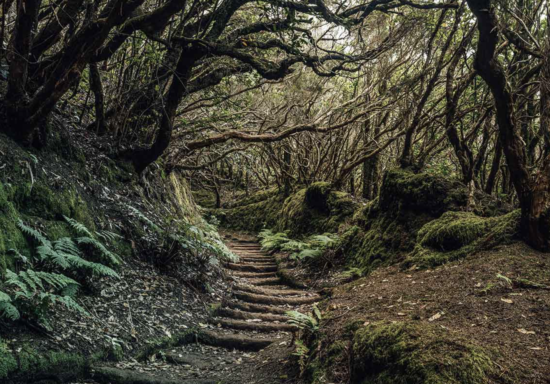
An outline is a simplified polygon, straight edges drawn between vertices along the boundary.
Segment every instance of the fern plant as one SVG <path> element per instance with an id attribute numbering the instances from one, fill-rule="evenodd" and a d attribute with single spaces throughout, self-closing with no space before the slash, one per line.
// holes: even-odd
<path id="1" fill-rule="evenodd" d="M 0 285 L 0 316 L 10 320 L 18 320 L 24 314 L 27 319 L 34 320 L 43 327 L 50 328 L 46 315 L 51 305 L 56 304 L 60 304 L 71 310 L 84 314 L 88 314 L 73 298 L 77 291 L 79 286 L 78 282 L 64 275 L 30 269 L 16 273 L 8 269 L 6 272 L 6 279 Z"/>
<path id="2" fill-rule="evenodd" d="M 286 314 L 289 318 L 288 323 L 295 325 L 302 330 L 305 330 L 311 333 L 316 333 L 319 329 L 319 325 L 322 315 L 320 311 L 316 305 L 314 305 L 311 314 L 309 315 L 296 311 L 287 311 Z"/>
<path id="3" fill-rule="evenodd" d="M 90 254 L 90 248 L 96 251 L 97 254 L 112 265 L 116 265 L 120 263 L 118 257 L 106 249 L 104 245 L 92 237 L 90 231 L 83 225 L 71 219 L 65 218 L 77 233 L 91 235 L 76 238 L 76 241 L 68 237 L 64 237 L 55 241 L 51 241 L 45 237 L 42 233 L 20 221 L 18 225 L 22 232 L 35 241 L 38 245 L 35 250 L 35 257 L 37 261 L 52 269 L 59 269 L 65 271 L 76 271 L 91 275 L 118 277 L 118 274 L 111 268 L 101 263 L 90 261 L 84 258 L 84 254 L 81 248 L 86 244 L 89 248 L 85 250 Z"/>
<path id="4" fill-rule="evenodd" d="M 286 233 L 274 233 L 269 230 L 263 230 L 259 236 L 261 240 L 260 242 L 264 250 L 269 251 L 274 251 L 281 250 L 282 246 L 290 241 Z"/>

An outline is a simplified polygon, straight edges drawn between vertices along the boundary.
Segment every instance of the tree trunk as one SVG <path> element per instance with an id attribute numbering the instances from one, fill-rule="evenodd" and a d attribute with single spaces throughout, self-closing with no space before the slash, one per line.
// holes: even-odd
<path id="1" fill-rule="evenodd" d="M 291 191 L 291 181 L 289 175 L 290 170 L 291 166 L 291 154 L 286 148 L 282 151 L 284 151 L 283 158 L 283 180 L 284 196 L 287 197 L 290 195 Z"/>
<path id="2" fill-rule="evenodd" d="M 485 192 L 490 195 L 493 193 L 493 192 L 500 167 L 502 155 L 502 146 L 498 137 L 497 136 L 491 169 L 485 187 Z"/>
<path id="3" fill-rule="evenodd" d="M 378 160 L 379 156 L 375 155 L 367 160 L 363 163 L 363 174 L 362 197 L 369 200 L 374 199 L 378 193 Z"/>
<path id="4" fill-rule="evenodd" d="M 90 86 L 94 94 L 95 102 L 95 112 L 96 116 L 95 127 L 95 131 L 99 136 L 104 135 L 107 131 L 106 121 L 105 117 L 104 108 L 104 99 L 103 90 L 100 73 L 98 68 L 97 63 L 89 63 L 90 77 Z"/>
<path id="5" fill-rule="evenodd" d="M 32 133 L 35 127 L 25 124 L 26 110 L 29 103 L 29 97 L 26 92 L 28 73 L 29 56 L 32 43 L 32 31 L 37 19 L 39 7 L 40 9 L 41 0 L 18 0 L 17 5 L 17 16 L 12 45 L 12 58 L 9 69 L 9 73 L 8 90 L 6 95 L 8 124 L 4 128 L 9 130 L 6 132 L 18 141 L 28 144 L 32 141 Z"/>
<path id="6" fill-rule="evenodd" d="M 157 160 L 164 152 L 171 142 L 171 138 L 173 127 L 173 123 L 177 109 L 186 93 L 187 85 L 194 65 L 199 56 L 190 52 L 189 50 L 183 50 L 181 54 L 174 74 L 172 77 L 172 82 L 165 98 L 163 112 L 158 133 L 154 142 L 150 148 L 134 150 L 128 154 L 126 154 L 129 158 L 137 172 L 140 173 L 149 165 Z"/>
<path id="7" fill-rule="evenodd" d="M 498 58 L 495 54 L 498 43 L 498 21 L 491 0 L 467 0 L 468 5 L 476 17 L 478 22 L 479 37 L 475 62 L 475 67 L 480 75 L 487 84 L 493 95 L 496 108 L 496 113 L 501 143 L 512 181 L 518 197 L 522 213 L 521 224 L 522 235 L 526 241 L 535 248 L 547 252 L 550 248 L 548 228 L 548 208 L 550 204 L 549 181 L 550 159 L 546 159 L 534 180 L 531 180 L 530 172 L 527 166 L 527 159 L 522 142 L 518 135 L 514 99 L 509 87 L 505 72 Z M 550 72 L 546 59 L 546 71 Z"/>

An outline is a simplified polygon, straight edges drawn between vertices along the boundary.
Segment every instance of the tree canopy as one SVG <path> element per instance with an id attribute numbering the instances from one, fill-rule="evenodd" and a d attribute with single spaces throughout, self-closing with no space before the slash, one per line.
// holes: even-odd
<path id="1" fill-rule="evenodd" d="M 66 114 L 95 135 L 110 137 L 109 156 L 129 161 L 139 173 L 155 162 L 168 172 L 183 171 L 191 175 L 193 182 L 217 191 L 236 185 L 267 188 L 276 185 L 287 190 L 322 180 L 368 199 L 375 199 L 384 171 L 395 166 L 456 177 L 473 191 L 481 191 L 521 208 L 524 238 L 537 249 L 549 250 L 550 164 L 550 87 L 548 5 L 544 0 L 356 0 L 352 1 L 206 0 L 2 0 L 2 23 L 0 31 L 2 76 L 8 81 L 1 103 L 2 130 L 25 145 L 46 146 L 52 114 Z"/>

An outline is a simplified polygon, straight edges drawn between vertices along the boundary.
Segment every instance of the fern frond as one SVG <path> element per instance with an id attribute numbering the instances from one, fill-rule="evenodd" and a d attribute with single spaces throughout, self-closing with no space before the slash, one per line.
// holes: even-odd
<path id="1" fill-rule="evenodd" d="M 138 218 L 140 220 L 145 223 L 152 229 L 157 232 L 162 232 L 162 228 L 161 228 L 156 224 L 152 221 L 140 211 L 132 206 L 128 205 L 128 207 Z"/>
<path id="2" fill-rule="evenodd" d="M 13 286 L 19 288 L 21 293 L 25 296 L 31 296 L 31 291 L 30 293 L 29 288 L 25 282 L 20 280 L 19 276 L 10 270 L 8 269 L 6 270 L 6 274 L 7 280 L 6 278 L 5 284 L 9 286 Z"/>
<path id="3" fill-rule="evenodd" d="M 87 270 L 97 275 L 104 276 L 115 277 L 119 277 L 118 273 L 112 269 L 102 264 L 92 262 L 76 256 L 67 255 L 67 261 L 74 267 L 78 269 L 82 269 Z"/>
<path id="4" fill-rule="evenodd" d="M 36 274 L 43 280 L 49 283 L 53 288 L 61 289 L 65 288 L 70 285 L 74 285 L 79 286 L 79 283 L 73 279 L 61 274 L 45 272 L 41 271 L 37 271 Z"/>
<path id="5" fill-rule="evenodd" d="M 312 258 L 310 259 L 316 258 L 322 255 L 323 251 L 319 249 L 307 249 L 303 250 L 298 253 L 291 255 L 300 260 L 303 260 L 307 258 Z"/>
<path id="6" fill-rule="evenodd" d="M 11 302 L 11 297 L 7 294 L 4 292 L 0 291 L 0 302 Z"/>
<path id="7" fill-rule="evenodd" d="M 14 321 L 19 319 L 21 315 L 17 308 L 12 304 L 9 302 L 3 301 L 5 302 L 0 302 L 0 316 L 8 319 Z"/>
<path id="8" fill-rule="evenodd" d="M 81 256 L 81 252 L 77 245 L 71 238 L 65 237 L 53 242 L 53 247 L 55 251 L 76 256 Z"/>
<path id="9" fill-rule="evenodd" d="M 63 269 L 69 268 L 69 265 L 63 252 L 58 252 L 50 246 L 43 245 L 36 247 L 36 252 L 41 261 L 47 260 L 51 262 L 55 265 Z"/>
<path id="10" fill-rule="evenodd" d="M 64 218 L 72 229 L 79 235 L 83 235 L 91 237 L 93 237 L 92 233 L 91 233 L 85 225 L 71 218 L 64 216 L 63 215 Z"/>
<path id="11" fill-rule="evenodd" d="M 72 297 L 68 296 L 64 296 L 52 295 L 54 300 L 54 301 L 51 302 L 55 302 L 59 303 L 63 305 L 68 309 L 79 313 L 84 315 L 88 315 L 88 312 L 73 299 Z"/>
<path id="12" fill-rule="evenodd" d="M 26 225 L 22 220 L 19 220 L 17 225 L 22 232 L 29 237 L 43 245 L 50 245 L 51 247 L 51 243 L 42 233 L 35 229 Z"/>
<path id="13" fill-rule="evenodd" d="M 120 265 L 120 260 L 119 256 L 115 254 L 110 251 L 101 243 L 97 240 L 91 237 L 80 237 L 76 239 L 78 244 L 86 244 L 91 246 L 96 249 L 102 258 L 107 261 L 113 265 Z"/>
<path id="14" fill-rule="evenodd" d="M 114 241 L 117 239 L 123 239 L 123 236 L 120 235 L 116 233 L 106 230 L 101 230 L 95 232 L 97 236 L 104 240 L 105 241 Z"/>

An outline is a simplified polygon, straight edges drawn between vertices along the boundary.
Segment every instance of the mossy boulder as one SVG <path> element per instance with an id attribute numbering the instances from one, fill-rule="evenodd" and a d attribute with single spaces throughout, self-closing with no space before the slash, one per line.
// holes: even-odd
<path id="1" fill-rule="evenodd" d="M 471 255 L 481 250 L 488 249 L 495 246 L 509 243 L 518 237 L 521 214 L 520 210 L 516 210 L 505 215 L 494 217 L 482 217 L 470 212 L 447 212 L 437 219 L 426 224 L 418 231 L 417 242 L 413 252 L 407 258 L 403 266 L 408 268 L 412 266 L 430 268 Z"/>
<path id="2" fill-rule="evenodd" d="M 493 371 L 493 364 L 490 356 L 485 350 L 466 341 L 454 335 L 450 331 L 431 324 L 396 322 L 376 322 L 356 331 L 353 340 L 353 359 L 351 365 L 351 383 L 356 384 L 376 383 L 381 384 L 410 384 L 414 383 L 435 384 L 479 384 L 486 383 Z"/>
<path id="3" fill-rule="evenodd" d="M 52 351 L 42 352 L 35 349 L 28 345 L 23 347 L 16 352 L 9 349 L 5 343 L 0 342 L 0 380 L 2 383 L 7 382 L 33 382 L 38 379 L 48 377 L 57 382 L 64 382 L 74 380 L 84 375 L 93 361 L 104 356 L 94 356 L 86 357 L 80 354 L 61 351 Z"/>
<path id="4" fill-rule="evenodd" d="M 450 210 L 458 210 L 462 207 L 466 206 L 468 202 L 468 192 L 466 186 L 462 183 L 456 180 L 433 174 L 425 173 L 415 173 L 408 170 L 395 169 L 389 171 L 385 174 L 380 192 L 380 208 L 387 212 L 399 210 L 406 210 L 420 212 L 436 217 Z"/>
<path id="5" fill-rule="evenodd" d="M 488 218 L 467 212 L 469 201 L 468 188 L 461 182 L 441 176 L 398 169 L 388 171 L 384 177 L 379 197 L 367 204 L 353 215 L 353 225 L 341 237 L 342 253 L 347 256 L 350 266 L 360 268 L 367 272 L 379 266 L 401 262 L 406 259 L 405 266 L 411 266 L 417 263 L 426 266 L 438 265 L 451 260 L 455 260 L 472 252 L 483 243 L 497 245 L 491 238 L 506 239 L 510 237 L 504 233 L 516 233 L 516 223 L 507 216 Z M 475 197 L 473 201 L 477 203 L 475 212 L 484 215 L 495 211 L 495 206 L 488 204 L 491 199 Z"/>
<path id="6" fill-rule="evenodd" d="M 283 195 L 275 195 L 267 198 L 267 199 L 237 206 L 227 209 L 222 209 L 210 210 L 209 213 L 213 214 L 220 221 L 220 225 L 227 228 L 237 230 L 259 231 L 265 228 L 270 228 L 276 225 L 284 199 Z"/>
<path id="7" fill-rule="evenodd" d="M 319 182 L 313 184 L 307 188 L 302 189 L 291 195 L 286 199 L 277 222 L 276 230 L 281 231 L 285 230 L 289 231 L 289 235 L 294 237 L 312 233 L 337 232 L 340 225 L 348 219 L 352 217 L 357 205 L 350 196 L 346 193 L 334 190 L 329 183 Z"/>

